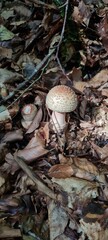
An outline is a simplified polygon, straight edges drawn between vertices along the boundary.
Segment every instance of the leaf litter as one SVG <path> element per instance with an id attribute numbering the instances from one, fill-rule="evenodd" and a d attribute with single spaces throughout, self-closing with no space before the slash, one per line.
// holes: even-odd
<path id="1" fill-rule="evenodd" d="M 107 40 L 108 36 L 107 26 L 108 10 L 107 1 L 71 1 L 51 1 L 23 0 L 22 2 L 18 1 L 5 1 L 1 3 L 0 32 L 0 142 L 0 222 L 1 226 L 0 233 L 0 239 L 8 239 L 67 240 L 71 239 L 78 240 L 107 240 L 108 238 L 108 164 L 108 62 L 107 58 L 108 46 Z M 45 101 L 48 91 L 56 85 L 66 85 L 70 87 L 75 91 L 78 101 L 78 106 L 74 112 L 67 114 L 66 119 L 67 124 L 64 130 L 59 133 L 52 130 L 50 122 L 51 111 L 47 109 Z M 37 112 L 30 112 L 29 116 L 22 116 L 22 109 L 31 105 L 37 107 Z"/>

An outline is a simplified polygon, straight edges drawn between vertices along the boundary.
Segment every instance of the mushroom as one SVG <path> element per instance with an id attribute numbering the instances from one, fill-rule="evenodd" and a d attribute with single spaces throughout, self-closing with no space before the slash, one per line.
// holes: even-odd
<path id="1" fill-rule="evenodd" d="M 35 105 L 33 104 L 28 104 L 24 106 L 21 112 L 23 119 L 21 120 L 22 126 L 26 129 L 28 129 L 32 122 L 37 112 L 37 109 Z"/>
<path id="2" fill-rule="evenodd" d="M 53 129 L 55 132 L 59 132 L 63 130 L 65 128 L 66 124 L 65 117 L 67 112 L 70 112 L 75 110 L 77 106 L 77 97 L 73 90 L 69 87 L 64 85 L 59 85 L 54 87 L 49 91 L 49 92 L 46 97 L 46 104 L 47 108 L 53 111 L 52 114 L 50 122 L 52 123 Z"/>

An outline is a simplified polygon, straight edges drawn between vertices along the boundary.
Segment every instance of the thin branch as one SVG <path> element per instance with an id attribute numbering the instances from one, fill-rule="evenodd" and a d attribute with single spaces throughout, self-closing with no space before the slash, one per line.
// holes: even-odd
<path id="1" fill-rule="evenodd" d="M 55 50 L 54 48 L 50 50 L 50 51 L 44 58 L 37 66 L 34 70 L 34 71 L 30 77 L 22 83 L 18 85 L 18 87 L 10 94 L 12 95 L 7 96 L 4 100 L 0 101 L 0 104 L 4 102 L 6 102 L 15 95 L 16 91 L 17 92 L 34 78 L 38 74 L 41 69 L 42 69 L 42 71 L 39 77 L 34 80 L 33 83 L 30 84 L 29 87 L 24 90 L 22 94 L 9 105 L 8 108 L 12 106 L 15 102 L 17 102 L 24 93 L 30 89 L 30 87 L 34 85 L 34 83 L 38 81 L 41 77 L 45 69 L 48 64 L 49 61 L 48 61 L 52 54 L 53 54 Z"/>
<path id="2" fill-rule="evenodd" d="M 60 40 L 57 47 L 56 58 L 58 57 L 59 49 L 63 39 L 65 29 L 67 17 L 68 9 L 69 4 L 69 0 L 67 0 L 65 4 L 66 5 L 65 9 L 65 13 L 63 25 L 61 34 L 60 39 Z"/>
<path id="3" fill-rule="evenodd" d="M 27 175 L 28 176 L 29 176 L 36 185 L 37 189 L 45 194 L 49 197 L 53 199 L 54 200 L 56 200 L 56 194 L 53 194 L 55 193 L 40 180 L 39 181 L 39 177 L 36 177 L 32 170 L 30 168 L 23 160 L 23 159 L 18 157 L 14 155 L 14 159 L 21 168 Z"/>
<path id="4" fill-rule="evenodd" d="M 44 7 L 49 9 L 53 9 L 57 10 L 57 7 L 53 5 L 42 2 L 44 1 L 38 0 L 28 0 L 31 2 L 38 5 L 42 5 Z"/>
<path id="5" fill-rule="evenodd" d="M 63 39 L 64 33 L 65 30 L 67 17 L 69 4 L 69 0 L 67 0 L 65 4 L 63 6 L 65 5 L 66 6 L 65 9 L 65 13 L 63 25 L 61 34 L 59 43 L 58 44 L 57 48 L 56 57 L 58 64 L 60 68 L 63 73 L 63 74 L 67 79 L 69 82 L 70 80 L 68 76 L 67 76 L 61 64 L 59 57 L 58 58 L 59 49 Z"/>

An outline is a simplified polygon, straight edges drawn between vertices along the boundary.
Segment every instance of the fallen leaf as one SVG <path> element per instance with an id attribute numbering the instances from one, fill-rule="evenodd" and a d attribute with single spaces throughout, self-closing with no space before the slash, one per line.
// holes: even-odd
<path id="1" fill-rule="evenodd" d="M 106 68 L 107 69 L 103 69 L 99 72 L 88 82 L 89 86 L 90 87 L 97 88 L 104 84 L 108 82 L 108 69 Z"/>
<path id="2" fill-rule="evenodd" d="M 19 150 L 16 155 L 21 158 L 25 159 L 27 161 L 31 162 L 44 155 L 48 153 L 48 150 L 44 149 L 43 147 L 38 145 L 37 147 L 33 147 L 29 149 L 28 147 L 26 150 L 26 148 L 22 150 Z"/>
<path id="3" fill-rule="evenodd" d="M 42 109 L 40 108 L 37 113 L 34 119 L 33 120 L 33 121 L 30 126 L 26 133 L 26 134 L 31 133 L 38 128 L 40 123 L 42 119 Z"/>
<path id="4" fill-rule="evenodd" d="M 14 10 L 12 9 L 7 9 L 3 11 L 2 11 L 1 15 L 5 20 L 9 19 L 9 18 L 14 16 Z"/>
<path id="5" fill-rule="evenodd" d="M 6 41 L 12 39 L 14 36 L 14 34 L 5 27 L 2 25 L 0 27 L 0 41 Z"/>
<path id="6" fill-rule="evenodd" d="M 0 53 L 3 58 L 6 58 L 11 59 L 12 57 L 12 49 L 7 48 L 3 47 L 0 47 Z"/>
<path id="7" fill-rule="evenodd" d="M 0 68 L 0 85 L 2 88 L 3 83 L 8 83 L 15 82 L 17 80 L 22 78 L 22 75 L 17 73 L 16 71 L 15 73 L 4 68 Z"/>
<path id="8" fill-rule="evenodd" d="M 91 181 L 95 180 L 96 176 L 97 178 L 97 173 L 98 172 L 94 171 L 96 173 L 91 173 L 91 172 L 84 170 L 86 169 L 81 169 L 77 167 L 73 164 L 57 164 L 53 166 L 49 169 L 49 171 L 48 175 L 51 177 L 54 177 L 59 179 L 60 178 L 68 178 L 72 176 L 73 176 L 87 180 Z M 91 167 L 92 169 L 93 172 L 93 166 Z M 90 170 L 89 167 L 88 169 Z"/>
<path id="9" fill-rule="evenodd" d="M 74 173 L 74 172 L 71 166 L 67 164 L 59 164 L 52 166 L 49 171 L 48 175 L 51 177 L 60 178 L 66 178 L 71 177 Z"/>
<path id="10" fill-rule="evenodd" d="M 104 16 L 101 20 L 98 27 L 98 31 L 102 39 L 103 46 L 104 46 L 106 51 L 108 52 L 108 17 L 107 12 L 104 12 Z"/>
<path id="11" fill-rule="evenodd" d="M 20 140 L 24 139 L 23 138 L 23 133 L 21 129 L 20 129 L 6 133 L 4 137 L 3 137 L 1 141 L 2 143 L 6 142 L 10 142 Z"/>
<path id="12" fill-rule="evenodd" d="M 83 207 L 87 200 L 95 198 L 98 196 L 98 184 L 95 182 L 90 182 L 86 180 L 82 179 L 79 179 L 75 177 L 71 177 L 71 178 L 62 179 L 52 178 L 52 182 L 57 184 L 65 193 L 67 193 L 68 200 L 68 204 L 67 204 L 69 208 L 73 208 L 74 204 L 76 203 L 77 206 L 79 206 L 79 202 L 83 202 Z"/>
<path id="13" fill-rule="evenodd" d="M 0 122 L 11 119 L 10 113 L 9 113 L 8 109 L 4 106 L 2 106 L 4 105 L 0 106 Z"/>
<path id="14" fill-rule="evenodd" d="M 55 238 L 59 236 L 63 233 L 66 226 L 68 222 L 68 216 L 64 209 L 59 205 L 57 205 L 53 200 L 49 202 L 48 209 L 49 222 L 50 230 L 50 240 L 52 240 L 57 239 Z"/>
<path id="15" fill-rule="evenodd" d="M 75 22 L 79 23 L 84 24 L 87 26 L 89 25 L 90 18 L 92 14 L 92 6 L 87 5 L 83 2 L 85 1 L 80 1 L 78 7 L 74 6 L 74 10 L 72 14 L 72 16 Z"/>
<path id="16" fill-rule="evenodd" d="M 100 147 L 92 142 L 91 143 L 91 144 L 93 148 L 96 152 L 100 159 L 103 160 L 107 158 L 108 156 L 108 145 L 107 143 L 104 147 Z"/>
<path id="17" fill-rule="evenodd" d="M 15 160 L 14 162 L 14 158 L 12 154 L 11 153 L 7 153 L 5 157 L 6 164 L 5 162 L 4 165 L 2 167 L 3 172 L 11 173 L 13 176 L 14 174 L 19 168 L 19 166 L 16 162 Z"/>
<path id="18" fill-rule="evenodd" d="M 93 163 L 89 161 L 85 158 L 80 158 L 76 157 L 72 159 L 74 159 L 74 164 L 79 168 L 95 175 L 99 174 L 98 173 L 98 169 Z"/>
<path id="19" fill-rule="evenodd" d="M 81 234 L 81 238 L 79 239 L 85 239 L 85 235 L 86 236 L 91 240 L 107 240 L 108 236 L 108 229 L 104 230 L 106 229 L 103 230 L 103 229 L 98 221 L 94 223 L 95 222 L 89 223 L 85 222 L 82 218 L 80 221 L 80 224 L 79 231 Z"/>

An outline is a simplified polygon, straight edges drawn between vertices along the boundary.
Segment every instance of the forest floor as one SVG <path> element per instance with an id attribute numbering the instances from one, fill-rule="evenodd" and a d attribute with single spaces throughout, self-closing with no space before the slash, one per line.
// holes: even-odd
<path id="1" fill-rule="evenodd" d="M 68 0 L 64 1 L 56 0 L 43 1 L 39 0 L 7 0 L 3 0 L 0 4 L 1 13 L 0 20 L 0 239 L 49 240 L 108 240 L 108 120 L 108 5 L 107 0 Z M 46 97 L 49 91 L 57 85 L 65 85 L 72 89 L 76 94 L 78 103 L 76 109 L 72 112 L 66 114 L 66 124 L 65 128 L 59 131 L 52 127 L 51 120 L 52 111 L 46 106 Z"/>

